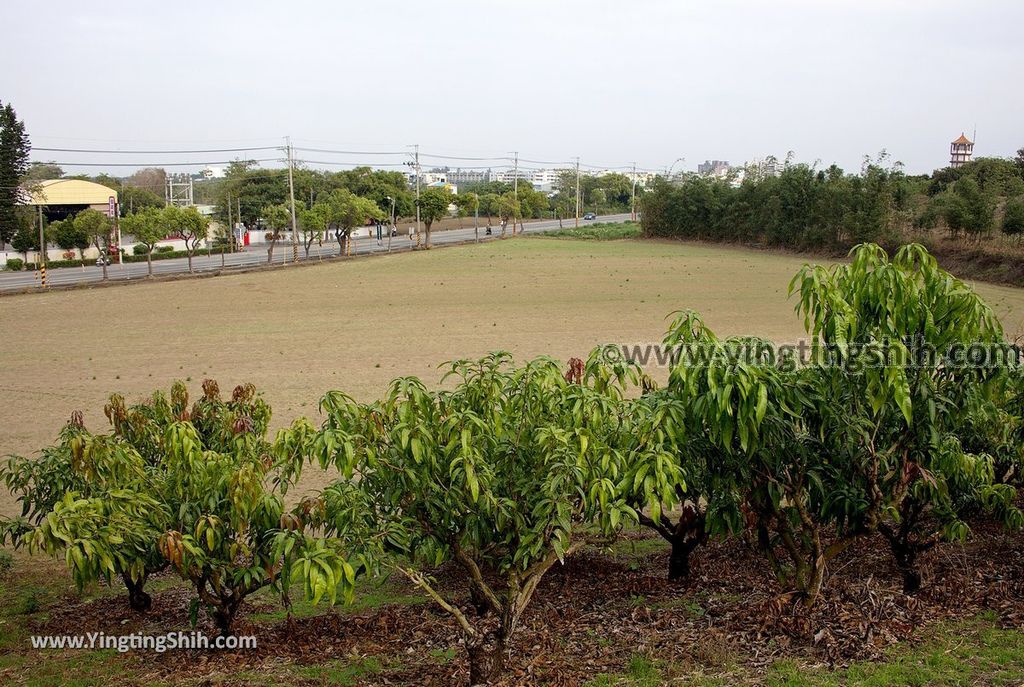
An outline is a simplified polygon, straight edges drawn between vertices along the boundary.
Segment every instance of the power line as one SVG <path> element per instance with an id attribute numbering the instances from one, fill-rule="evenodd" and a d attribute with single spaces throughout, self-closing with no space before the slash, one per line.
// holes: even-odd
<path id="1" fill-rule="evenodd" d="M 404 163 L 375 163 L 351 161 L 326 161 L 314 160 L 296 159 L 295 162 L 312 165 L 316 164 L 323 165 L 343 166 L 362 167 L 405 167 Z"/>
<path id="2" fill-rule="evenodd" d="M 558 161 L 560 162 L 539 160 L 528 159 L 520 157 L 519 160 L 521 162 L 525 162 L 534 164 L 549 165 L 564 165 L 568 168 L 576 163 L 569 161 Z"/>
<path id="3" fill-rule="evenodd" d="M 380 155 L 406 155 L 406 151 L 357 151 L 341 150 L 314 148 L 301 147 L 295 146 L 293 150 L 309 152 L 313 152 L 333 154 L 356 155 L 369 155 L 373 156 Z"/>
<path id="4" fill-rule="evenodd" d="M 280 146 L 266 146 L 262 147 L 227 148 L 219 149 L 168 150 L 115 150 L 93 149 L 56 148 L 42 147 L 33 147 L 32 150 L 36 151 L 82 153 L 117 154 L 195 154 L 241 152 L 282 149 Z"/>
<path id="5" fill-rule="evenodd" d="M 461 156 L 457 156 L 438 154 L 421 153 L 421 157 L 456 160 L 483 161 L 511 161 L 512 158 L 506 156 L 502 157 L 481 157 Z"/>
<path id="6" fill-rule="evenodd" d="M 96 167 L 109 167 L 113 166 L 132 167 L 148 167 L 195 166 L 199 167 L 211 165 L 227 165 L 238 160 L 229 160 L 227 161 L 205 161 L 150 163 L 138 162 L 105 162 L 101 163 L 89 162 L 68 162 L 48 161 L 45 163 L 62 167 L 79 167 L 83 166 Z M 265 159 L 259 159 L 245 160 L 244 162 L 258 163 L 269 162 L 281 162 L 285 160 L 278 158 L 267 158 Z"/>

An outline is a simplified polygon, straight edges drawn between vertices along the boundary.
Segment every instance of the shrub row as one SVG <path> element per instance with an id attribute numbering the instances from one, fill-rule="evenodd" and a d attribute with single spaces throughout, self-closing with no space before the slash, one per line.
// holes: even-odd
<path id="1" fill-rule="evenodd" d="M 92 266 L 96 264 L 96 258 L 82 260 L 78 259 L 72 260 L 50 260 L 46 263 L 48 268 L 58 268 Z M 153 261 L 188 257 L 187 251 L 181 250 L 175 251 L 171 246 L 160 246 L 154 252 L 152 256 Z M 26 263 L 23 259 L 13 258 L 8 258 L 6 268 L 11 271 L 19 271 L 23 269 L 32 270 L 36 269 L 35 263 Z M 147 255 L 144 253 L 131 255 L 123 254 L 122 258 L 125 263 L 136 263 L 148 261 Z M 205 250 L 197 250 L 194 255 L 207 254 Z"/>

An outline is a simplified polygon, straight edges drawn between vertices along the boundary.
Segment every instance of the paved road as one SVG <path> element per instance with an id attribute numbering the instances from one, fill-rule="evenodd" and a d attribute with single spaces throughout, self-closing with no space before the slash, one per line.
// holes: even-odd
<path id="1" fill-rule="evenodd" d="M 256 267 L 267 264 L 266 244 L 251 246 L 241 252 L 222 256 L 216 253 L 210 256 L 199 254 L 193 257 L 193 271 L 204 272 Z M 102 268 L 94 266 L 49 269 L 47 273 L 48 285 L 60 286 L 103 281 Z M 38 274 L 34 272 L 0 272 L 0 291 L 22 291 L 40 288 Z M 109 281 L 120 281 L 146 279 L 148 272 L 147 264 L 143 262 L 108 266 Z M 434 246 L 471 241 L 475 236 L 473 228 L 433 232 L 432 242 Z M 188 273 L 187 258 L 153 261 L 154 276 Z M 375 238 L 358 238 L 353 241 L 352 254 L 387 253 L 388 241 L 386 235 L 382 246 L 378 246 Z M 317 261 L 323 258 L 337 257 L 338 246 L 336 242 L 325 240 L 323 247 L 315 245 L 311 248 L 308 260 Z M 558 220 L 543 220 L 524 224 L 526 233 L 542 233 L 560 228 Z M 293 256 L 292 243 L 280 242 L 274 251 L 274 264 L 291 262 Z M 404 235 L 391 238 L 391 253 L 411 250 L 414 244 Z M 599 217 L 599 222 L 620 222 L 629 221 L 629 213 Z M 481 242 L 496 239 L 501 228 L 495 226 L 493 237 L 484 236 L 484 228 L 478 230 Z M 300 261 L 307 260 L 301 245 L 298 252 Z M 572 219 L 562 221 L 565 227 L 573 227 Z"/>

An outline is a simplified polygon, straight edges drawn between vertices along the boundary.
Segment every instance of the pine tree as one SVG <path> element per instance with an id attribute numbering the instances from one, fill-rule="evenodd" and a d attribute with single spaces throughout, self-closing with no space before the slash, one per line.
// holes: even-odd
<path id="1" fill-rule="evenodd" d="M 4 105 L 0 102 L 0 246 L 10 241 L 21 227 L 23 223 L 16 208 L 19 193 L 18 186 L 23 175 L 28 171 L 30 144 L 23 122 L 18 120 L 15 110 L 10 104 Z"/>

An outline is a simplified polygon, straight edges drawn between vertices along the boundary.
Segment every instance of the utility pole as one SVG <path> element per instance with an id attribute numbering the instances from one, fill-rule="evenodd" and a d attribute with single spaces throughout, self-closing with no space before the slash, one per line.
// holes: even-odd
<path id="1" fill-rule="evenodd" d="M 636 186 L 637 184 L 636 167 L 635 161 L 632 166 L 632 180 L 631 203 L 631 219 L 636 222 Z"/>
<path id="2" fill-rule="evenodd" d="M 518 151 L 513 151 L 514 159 L 513 183 L 514 199 L 514 204 L 515 202 L 514 210 L 512 232 L 512 236 L 515 236 L 516 230 L 516 219 L 515 215 L 519 215 L 518 204 Z"/>
<path id="3" fill-rule="evenodd" d="M 114 215 L 113 219 L 117 245 L 117 250 L 118 264 L 121 265 L 123 272 L 124 266 L 122 248 L 122 239 L 119 221 L 120 209 L 120 202 L 115 200 L 114 211 Z"/>
<path id="4" fill-rule="evenodd" d="M 418 249 L 421 245 L 420 210 L 420 179 L 421 175 L 420 171 L 419 154 L 419 144 L 415 144 L 415 148 L 416 191 L 416 221 L 417 243 L 417 247 Z"/>
<path id="5" fill-rule="evenodd" d="M 293 262 L 298 262 L 298 238 L 295 207 L 294 187 L 293 176 L 293 158 L 290 137 L 285 137 L 287 146 L 288 164 L 288 173 L 291 221 L 291 228 L 293 247 Z"/>
<path id="6" fill-rule="evenodd" d="M 234 228 L 231 219 L 231 204 L 230 193 L 226 193 L 226 210 L 227 216 L 226 223 L 226 237 L 229 249 L 233 249 L 234 241 Z"/>
<path id="7" fill-rule="evenodd" d="M 234 226 L 231 225 L 231 195 L 226 193 L 227 201 L 223 204 L 227 206 L 227 229 L 224 233 L 224 239 L 227 244 L 228 249 L 234 249 Z M 220 248 L 220 266 L 224 267 L 224 249 Z"/>
<path id="8" fill-rule="evenodd" d="M 396 230 L 396 219 L 395 215 L 396 211 L 396 204 L 397 198 L 388 196 L 387 199 L 391 201 L 390 224 L 388 231 L 388 237 L 387 252 L 390 253 L 392 249 L 392 237 Z"/>
<path id="9" fill-rule="evenodd" d="M 421 221 L 420 198 L 420 184 L 421 172 L 419 158 L 419 144 L 405 146 L 414 148 L 413 158 L 412 162 L 405 162 L 404 165 L 414 167 L 416 180 L 415 186 L 416 198 L 415 202 L 416 218 L 416 248 L 421 248 L 421 229 L 420 225 Z"/>
<path id="10" fill-rule="evenodd" d="M 45 265 L 47 261 L 46 246 L 44 234 L 44 223 L 42 205 L 38 205 L 39 234 L 39 243 L 40 249 L 37 258 L 38 267 L 43 267 L 43 273 L 45 276 Z"/>
<path id="11" fill-rule="evenodd" d="M 576 183 L 575 202 L 576 200 L 575 209 L 575 227 L 578 228 L 580 219 L 580 159 L 577 155 L 575 159 Z"/>

